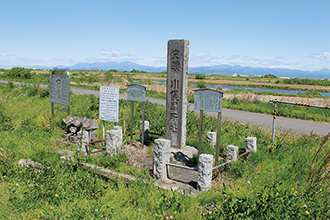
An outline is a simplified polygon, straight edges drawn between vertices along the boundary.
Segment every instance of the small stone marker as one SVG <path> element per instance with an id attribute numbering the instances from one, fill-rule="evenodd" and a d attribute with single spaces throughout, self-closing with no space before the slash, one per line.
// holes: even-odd
<path id="1" fill-rule="evenodd" d="M 106 150 L 109 155 L 113 155 L 117 154 L 121 151 L 121 147 L 123 143 L 123 141 L 122 128 L 119 126 L 114 126 L 114 128 L 115 129 L 106 131 Z"/>
<path id="2" fill-rule="evenodd" d="M 255 137 L 248 137 L 245 139 L 246 143 L 246 151 L 256 152 L 257 150 L 257 138 Z"/>
<path id="3" fill-rule="evenodd" d="M 89 142 L 90 138 L 89 140 L 89 134 L 88 132 L 84 130 L 80 130 L 77 134 L 77 138 L 78 152 L 84 152 L 85 154 L 89 152 L 89 147 L 85 145 Z"/>
<path id="4" fill-rule="evenodd" d="M 198 167 L 198 171 L 197 186 L 198 190 L 202 191 L 206 191 L 211 188 L 212 175 L 213 163 L 213 155 L 207 154 L 201 154 L 199 157 Z"/>
<path id="5" fill-rule="evenodd" d="M 171 142 L 170 140 L 159 138 L 161 139 L 156 139 L 154 142 L 154 163 L 153 172 L 154 176 L 163 180 L 168 178 L 167 177 L 166 164 L 170 162 L 170 148 Z"/>
<path id="6" fill-rule="evenodd" d="M 239 148 L 236 146 L 232 145 L 228 145 L 226 148 L 226 158 L 229 160 L 237 160 Z"/>
<path id="7" fill-rule="evenodd" d="M 140 121 L 140 131 L 142 132 L 140 135 L 140 140 L 142 144 L 142 134 L 143 132 L 144 136 L 144 142 L 143 144 L 148 144 L 149 142 L 149 121 L 144 121 L 144 131 L 142 131 L 143 127 L 142 125 L 142 121 Z"/>
<path id="8" fill-rule="evenodd" d="M 207 132 L 206 136 L 207 140 L 208 143 L 213 146 L 216 144 L 216 132 Z"/>
<path id="9" fill-rule="evenodd" d="M 169 40 L 167 50 L 167 87 L 166 110 L 166 138 L 171 140 L 171 146 L 177 148 L 181 149 L 185 147 L 186 139 L 186 126 L 187 104 L 188 72 L 189 44 L 189 40 Z"/>

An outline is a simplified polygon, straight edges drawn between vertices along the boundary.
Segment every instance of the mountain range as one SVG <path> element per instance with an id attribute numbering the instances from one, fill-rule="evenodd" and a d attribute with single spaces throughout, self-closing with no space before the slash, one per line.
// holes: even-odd
<path id="1" fill-rule="evenodd" d="M 310 78 L 317 79 L 330 78 L 330 69 L 327 68 L 316 71 L 311 71 L 299 70 L 280 68 L 272 68 L 250 67 L 245 67 L 238 65 L 233 66 L 227 65 L 212 65 L 214 66 L 190 67 L 188 70 L 190 74 L 206 74 L 221 75 L 226 74 L 231 75 L 235 74 L 242 75 L 254 76 L 259 75 L 263 76 L 267 74 L 271 74 L 280 77 Z M 72 70 L 105 70 L 116 69 L 120 71 L 132 71 L 133 69 L 142 71 L 153 72 L 161 72 L 166 71 L 167 67 L 154 67 L 141 65 L 131 62 L 96 62 L 92 63 L 79 63 L 72 66 L 59 66 L 56 68 L 68 68 Z M 53 69 L 53 67 L 41 66 L 24 66 L 25 68 L 48 69 Z"/>

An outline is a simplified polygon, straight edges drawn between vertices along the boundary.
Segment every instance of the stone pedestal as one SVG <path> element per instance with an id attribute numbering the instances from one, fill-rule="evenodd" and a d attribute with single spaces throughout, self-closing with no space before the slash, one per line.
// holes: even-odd
<path id="1" fill-rule="evenodd" d="M 170 162 L 170 147 L 171 141 L 166 139 L 156 139 L 154 142 L 154 158 L 153 173 L 155 177 L 162 179 L 167 179 L 167 177 L 166 164 Z"/>
<path id="2" fill-rule="evenodd" d="M 118 153 L 121 151 L 121 147 L 123 143 L 123 141 L 122 128 L 119 126 L 113 126 L 115 127 L 113 128 L 117 130 L 111 130 L 106 131 L 106 148 L 107 154 L 113 155 Z"/>
<path id="3" fill-rule="evenodd" d="M 201 154 L 199 157 L 198 167 L 198 171 L 197 186 L 198 190 L 202 191 L 206 191 L 211 188 L 212 175 L 213 163 L 213 155 L 205 154 Z"/>
<path id="4" fill-rule="evenodd" d="M 248 137 L 245 139 L 246 145 L 246 151 L 256 152 L 257 150 L 257 138 L 255 137 Z"/>
<path id="5" fill-rule="evenodd" d="M 216 144 L 216 132 L 207 132 L 206 134 L 206 138 L 208 143 L 213 146 Z"/>
<path id="6" fill-rule="evenodd" d="M 144 121 L 144 132 L 142 130 L 142 121 L 140 121 L 140 131 L 144 133 L 144 142 L 143 144 L 149 144 L 149 121 Z M 142 134 L 140 134 L 140 142 L 142 143 Z"/>
<path id="7" fill-rule="evenodd" d="M 166 109 L 166 138 L 171 140 L 171 146 L 177 148 L 181 149 L 185 147 L 186 137 L 186 123 L 187 105 L 188 73 L 189 44 L 189 40 L 168 40 L 167 63 L 167 86 Z"/>
<path id="8" fill-rule="evenodd" d="M 239 148 L 236 146 L 232 145 L 228 145 L 226 148 L 226 159 L 229 160 L 237 160 L 238 156 Z"/>

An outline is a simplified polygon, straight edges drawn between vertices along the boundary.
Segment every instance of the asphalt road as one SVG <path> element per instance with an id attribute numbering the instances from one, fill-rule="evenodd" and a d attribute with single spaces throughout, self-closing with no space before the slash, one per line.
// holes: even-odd
<path id="1" fill-rule="evenodd" d="M 330 123 L 316 122 L 290 118 L 282 117 L 277 116 L 276 121 L 276 129 L 286 130 L 290 130 L 296 133 L 301 133 L 310 134 L 312 131 L 317 134 L 321 135 L 325 135 L 330 132 Z M 223 108 L 222 118 L 226 118 L 232 120 L 253 124 L 260 126 L 271 128 L 273 122 L 272 115 L 268 115 L 264 114 L 247 112 L 245 111 L 235 110 Z M 92 94 L 99 97 L 99 91 L 77 88 L 71 87 L 71 91 L 78 93 L 87 94 Z M 153 103 L 156 103 L 160 105 L 166 105 L 166 100 L 163 99 L 151 98 L 148 97 L 147 100 Z M 217 116 L 217 113 L 213 112 L 206 112 L 207 115 Z M 193 104 L 190 103 L 189 110 L 193 110 L 194 108 Z M 124 94 L 120 94 L 120 99 L 126 98 Z M 43 88 L 48 88 L 48 85 L 39 85 Z M 8 81 L 0 80 L 0 83 L 8 83 Z M 20 85 L 20 82 L 14 82 L 14 84 Z"/>

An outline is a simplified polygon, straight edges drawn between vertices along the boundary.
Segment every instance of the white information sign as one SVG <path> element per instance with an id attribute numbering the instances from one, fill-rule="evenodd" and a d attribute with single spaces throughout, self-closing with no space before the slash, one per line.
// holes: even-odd
<path id="1" fill-rule="evenodd" d="M 105 86 L 101 86 L 100 89 L 100 103 L 99 107 L 100 107 L 99 115 L 101 120 L 105 121 L 114 122 L 118 122 L 119 114 L 119 87 Z"/>
<path id="2" fill-rule="evenodd" d="M 215 90 L 209 89 L 201 89 L 199 90 L 195 90 L 194 107 L 195 110 L 211 111 L 216 112 L 222 112 L 222 104 L 223 92 Z"/>
<path id="3" fill-rule="evenodd" d="M 66 75 L 55 75 L 51 74 L 50 77 L 50 87 L 49 85 L 50 93 L 50 102 L 62 105 L 69 106 L 70 104 L 70 77 Z"/>
<path id="4" fill-rule="evenodd" d="M 132 101 L 145 102 L 146 98 L 146 87 L 141 85 L 135 84 L 131 85 L 128 85 L 127 101 L 128 100 Z"/>

